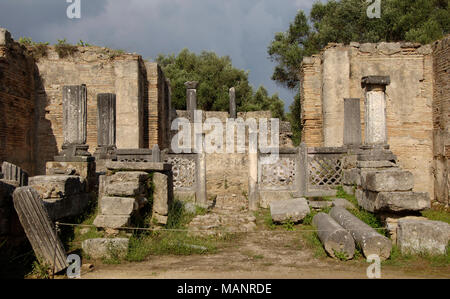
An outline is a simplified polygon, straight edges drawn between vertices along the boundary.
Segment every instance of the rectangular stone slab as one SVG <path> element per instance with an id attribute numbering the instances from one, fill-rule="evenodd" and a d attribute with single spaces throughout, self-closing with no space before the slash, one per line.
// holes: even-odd
<path id="1" fill-rule="evenodd" d="M 54 229 L 43 203 L 38 193 L 31 187 L 23 187 L 15 190 L 13 196 L 14 207 L 19 217 L 20 221 L 38 259 L 48 265 L 55 267 L 55 272 L 61 271 L 68 267 L 66 253 L 62 244 Z"/>
<path id="2" fill-rule="evenodd" d="M 415 253 L 444 254 L 446 253 L 446 248 L 450 239 L 450 224 L 438 221 L 406 219 L 401 219 L 398 221 L 397 236 L 397 243 L 402 253 Z"/>
<path id="3" fill-rule="evenodd" d="M 40 194 L 43 199 L 58 198 L 62 198 L 73 195 L 79 194 L 84 192 L 85 188 L 84 184 L 79 176 L 53 175 L 49 176 L 37 176 L 29 178 L 29 185 L 34 187 L 36 191 Z"/>
<path id="4" fill-rule="evenodd" d="M 428 193 L 410 192 L 381 192 L 379 193 L 370 191 L 356 190 L 356 196 L 358 201 L 358 205 L 370 212 L 381 212 L 379 211 L 391 212 L 421 211 L 431 207 L 431 202 Z"/>
<path id="5" fill-rule="evenodd" d="M 361 177 L 361 182 L 363 189 L 376 192 L 384 192 L 405 191 L 409 191 L 413 189 L 414 185 L 414 180 L 413 175 L 410 171 L 396 170 L 389 170 L 387 171 L 368 172 Z"/>
<path id="6" fill-rule="evenodd" d="M 172 169 L 172 165 L 168 163 L 143 162 L 113 162 L 109 161 L 105 164 L 107 169 L 112 171 L 116 170 L 123 171 L 138 171 L 153 172 L 155 171 L 160 172 L 169 171 Z"/>
<path id="7" fill-rule="evenodd" d="M 294 198 L 296 199 L 291 199 L 274 201 L 270 202 L 270 208 L 272 219 L 275 222 L 279 223 L 291 220 L 291 221 L 296 222 L 303 220 L 310 212 L 310 209 L 307 200 L 304 198 Z"/>

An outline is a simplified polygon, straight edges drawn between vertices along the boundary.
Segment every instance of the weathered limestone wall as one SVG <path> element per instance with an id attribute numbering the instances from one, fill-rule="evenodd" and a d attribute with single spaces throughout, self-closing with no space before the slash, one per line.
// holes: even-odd
<path id="1" fill-rule="evenodd" d="M 12 40 L 10 34 L 5 30 L 0 28 L 0 164 L 4 161 L 8 161 L 19 166 L 29 173 L 33 173 L 35 169 L 34 163 L 35 159 L 34 144 L 36 140 L 35 127 L 35 109 L 34 78 L 35 67 L 34 62 L 27 54 L 26 49 Z"/>
<path id="2" fill-rule="evenodd" d="M 450 66 L 450 35 L 433 45 L 434 55 L 433 54 L 434 82 L 433 107 L 433 124 L 434 146 L 434 159 L 435 181 L 435 199 L 440 202 L 448 204 L 450 203 L 449 191 L 450 187 L 450 166 L 449 162 L 450 152 L 450 76 L 449 72 Z"/>
<path id="3" fill-rule="evenodd" d="M 304 124 L 302 140 L 309 146 L 343 146 L 344 110 L 344 98 L 361 98 L 361 112 L 362 132 L 364 132 L 364 94 L 361 84 L 362 77 L 372 75 L 390 76 L 392 82 L 387 88 L 387 119 L 388 141 L 394 154 L 398 155 L 400 166 L 405 169 L 413 172 L 416 184 L 415 191 L 424 191 L 434 195 L 432 167 L 433 160 L 432 107 L 433 83 L 433 59 L 431 47 L 408 43 L 390 43 L 368 44 L 350 43 L 352 45 L 330 44 L 323 50 L 321 54 L 304 60 L 300 77 L 305 86 L 301 88 L 302 102 L 302 116 Z M 321 130 L 323 135 L 322 139 L 318 138 Z M 319 121 L 323 117 L 323 124 Z"/>
<path id="4" fill-rule="evenodd" d="M 37 168 L 40 174 L 44 172 L 46 161 L 51 161 L 61 148 L 63 142 L 62 119 L 62 86 L 67 85 L 73 85 L 86 84 L 88 93 L 88 106 L 87 141 L 90 153 L 94 152 L 97 146 L 97 93 L 116 93 L 116 144 L 118 149 L 127 149 L 150 148 L 158 142 L 166 142 L 164 136 L 160 136 L 167 127 L 167 119 L 160 119 L 159 111 L 170 105 L 170 98 L 164 95 L 161 91 L 166 89 L 166 80 L 159 66 L 153 63 L 144 62 L 141 56 L 134 54 L 122 54 L 118 55 L 108 49 L 96 47 L 79 47 L 77 52 L 69 57 L 61 59 L 51 46 L 48 52 L 48 56 L 40 59 L 37 63 L 42 84 L 38 91 L 38 110 L 39 116 L 37 158 Z"/>

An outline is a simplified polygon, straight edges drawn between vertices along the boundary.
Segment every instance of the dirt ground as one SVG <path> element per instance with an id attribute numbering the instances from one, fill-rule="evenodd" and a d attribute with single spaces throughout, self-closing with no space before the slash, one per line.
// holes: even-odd
<path id="1" fill-rule="evenodd" d="M 146 261 L 138 263 L 130 263 L 126 262 L 116 265 L 110 265 L 99 263 L 94 263 L 94 270 L 87 273 L 82 273 L 82 279 L 140 279 L 144 278 L 165 279 L 290 279 L 305 278 L 319 279 L 324 278 L 331 279 L 352 278 L 363 279 L 367 278 L 366 269 L 370 264 L 361 259 L 343 262 L 324 257 L 316 258 L 312 249 L 306 247 L 300 232 L 295 232 L 262 232 L 246 234 L 234 241 L 228 243 L 216 253 L 212 254 L 185 256 L 150 256 Z M 450 267 L 432 267 L 420 263 L 415 265 L 387 266 L 381 265 L 381 278 L 399 279 L 404 278 L 450 278 Z"/>

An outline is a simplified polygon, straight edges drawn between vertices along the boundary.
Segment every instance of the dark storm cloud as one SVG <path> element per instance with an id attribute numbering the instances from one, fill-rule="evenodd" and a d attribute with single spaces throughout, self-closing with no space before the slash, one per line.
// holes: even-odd
<path id="1" fill-rule="evenodd" d="M 48 41 L 52 43 L 61 38 L 65 38 L 74 43 L 80 40 L 102 46 L 114 47 L 141 54 L 146 58 L 154 58 L 160 53 L 176 53 L 185 48 L 198 52 L 205 50 L 215 51 L 220 55 L 230 55 L 235 66 L 250 71 L 250 80 L 256 89 L 260 85 L 265 85 L 271 93 L 278 92 L 288 105 L 292 102 L 293 94 L 277 86 L 270 79 L 274 65 L 268 58 L 267 47 L 276 32 L 285 31 L 299 9 L 309 10 L 315 0 L 88 0 L 81 0 L 83 17 L 79 20 L 69 20 L 66 16 L 66 9 L 69 4 L 64 0 L 0 0 L 0 27 L 5 27 L 10 30 L 16 39 L 26 35 L 36 41 Z"/>

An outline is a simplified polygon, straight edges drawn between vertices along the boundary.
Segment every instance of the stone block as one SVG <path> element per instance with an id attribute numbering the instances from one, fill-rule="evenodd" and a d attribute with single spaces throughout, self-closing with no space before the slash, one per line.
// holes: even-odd
<path id="1" fill-rule="evenodd" d="M 153 195 L 153 212 L 163 216 L 167 216 L 169 212 L 169 208 L 172 201 L 173 194 L 171 189 L 171 179 L 167 175 L 160 173 L 153 173 L 153 183 L 155 188 Z"/>
<path id="2" fill-rule="evenodd" d="M 360 179 L 360 173 L 359 169 L 355 168 L 351 169 L 345 169 L 343 170 L 343 174 L 342 183 L 346 185 L 351 185 L 351 186 L 355 185 L 359 185 L 361 184 Z"/>
<path id="3" fill-rule="evenodd" d="M 357 208 L 354 205 L 347 200 L 343 198 L 335 198 L 331 200 L 333 208 L 334 207 L 341 207 L 347 209 L 352 209 Z"/>
<path id="4" fill-rule="evenodd" d="M 76 216 L 82 214 L 87 207 L 90 199 L 88 194 L 85 193 L 81 194 L 77 194 L 68 196 L 61 199 L 60 198 L 56 198 L 42 199 L 49 216 L 53 220 L 59 220 L 67 217 Z"/>
<path id="5" fill-rule="evenodd" d="M 290 220 L 294 222 L 298 222 L 304 219 L 310 213 L 310 209 L 307 200 L 304 198 L 296 198 L 294 199 L 273 201 L 269 204 L 272 218 L 273 221 L 279 223 L 285 222 Z"/>
<path id="6" fill-rule="evenodd" d="M 129 225 L 130 221 L 130 216 L 128 215 L 98 215 L 94 221 L 94 225 L 98 227 L 107 228 L 116 228 L 125 227 Z"/>
<path id="7" fill-rule="evenodd" d="M 105 189 L 105 195 L 115 197 L 136 197 L 140 195 L 145 191 L 142 184 L 139 182 L 126 182 L 122 183 L 108 184 Z"/>
<path id="8" fill-rule="evenodd" d="M 11 40 L 11 35 L 9 31 L 4 28 L 0 28 L 0 46 L 6 46 L 10 43 L 12 39 Z"/>
<path id="9" fill-rule="evenodd" d="M 169 163 L 142 162 L 118 162 L 108 161 L 106 164 L 106 169 L 114 171 L 114 170 L 119 171 L 135 171 L 152 172 L 159 171 L 157 172 L 162 172 L 171 171 L 173 166 Z"/>
<path id="10" fill-rule="evenodd" d="M 89 239 L 82 242 L 82 248 L 85 253 L 92 259 L 101 259 L 105 258 L 108 259 L 113 257 L 124 258 L 128 254 L 129 239 L 125 238 L 115 238 L 111 239 L 101 238 L 95 239 Z"/>
<path id="11" fill-rule="evenodd" d="M 263 208 L 269 208 L 269 206 L 272 201 L 282 201 L 292 199 L 292 192 L 286 191 L 261 191 L 259 192 L 260 200 L 260 206 Z"/>
<path id="12" fill-rule="evenodd" d="M 74 175 L 79 176 L 85 180 L 86 180 L 86 191 L 89 192 L 93 189 L 96 184 L 96 165 L 95 161 L 76 161 L 62 162 L 52 161 L 46 163 L 46 175 Z"/>
<path id="13" fill-rule="evenodd" d="M 80 194 L 85 192 L 85 182 L 78 176 L 54 175 L 50 176 L 37 176 L 29 178 L 29 186 L 32 186 L 39 194 L 43 199 L 60 199 L 68 197 L 74 195 Z"/>
<path id="14" fill-rule="evenodd" d="M 399 219 L 398 223 L 397 236 L 397 243 L 400 249 L 403 254 L 410 253 L 427 253 L 436 255 L 439 254 L 446 254 L 446 248 L 450 240 L 450 225 L 444 222 L 427 220 Z"/>
<path id="15" fill-rule="evenodd" d="M 397 167 L 397 164 L 390 161 L 357 161 L 357 167 L 360 168 L 386 168 Z"/>
<path id="16" fill-rule="evenodd" d="M 8 162 L 4 161 L 1 168 L 2 170 L 3 175 L 3 179 L 11 181 L 15 181 L 19 183 L 20 186 L 24 186 L 28 185 L 28 174 L 23 169 L 18 166 Z"/>
<path id="17" fill-rule="evenodd" d="M 314 209 L 319 210 L 333 206 L 331 201 L 320 201 L 308 200 L 308 204 L 310 208 Z"/>
<path id="18" fill-rule="evenodd" d="M 370 212 L 382 212 L 380 211 L 390 212 L 421 211 L 431 207 L 431 203 L 428 193 L 409 192 L 380 192 L 380 193 L 369 191 L 365 191 L 358 189 L 356 195 L 359 206 Z"/>
<path id="19" fill-rule="evenodd" d="M 145 172 L 139 171 L 130 171 L 126 172 L 118 172 L 113 175 L 108 177 L 107 180 L 107 185 L 114 184 L 127 182 L 138 183 L 142 183 L 146 182 L 149 178 L 149 174 Z"/>
<path id="20" fill-rule="evenodd" d="M 100 213 L 103 215 L 124 215 L 128 216 L 134 211 L 138 209 L 138 204 L 134 198 L 112 197 L 105 197 L 107 196 L 101 198 L 100 205 Z"/>
<path id="21" fill-rule="evenodd" d="M 376 192 L 406 191 L 412 190 L 414 186 L 414 181 L 413 174 L 408 171 L 397 170 L 393 171 L 368 172 L 366 175 L 361 177 L 361 184 L 364 189 Z"/>

